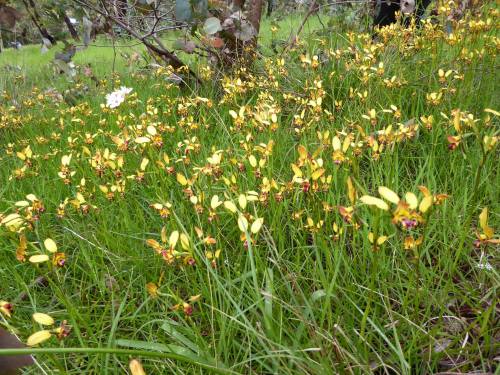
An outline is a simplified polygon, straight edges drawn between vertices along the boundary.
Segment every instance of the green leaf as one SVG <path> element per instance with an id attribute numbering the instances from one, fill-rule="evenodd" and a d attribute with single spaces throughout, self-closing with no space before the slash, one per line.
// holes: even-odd
<path id="1" fill-rule="evenodd" d="M 186 348 L 181 346 L 168 344 L 169 345 L 159 343 L 143 341 L 136 340 L 120 339 L 115 340 L 115 345 L 119 346 L 137 349 L 149 350 L 153 351 L 166 352 L 174 353 L 201 362 L 206 362 L 205 360 L 198 356 L 190 350 Z"/>
<path id="2" fill-rule="evenodd" d="M 165 330 L 168 335 L 173 338 L 177 342 L 182 344 L 187 347 L 194 352 L 199 352 L 200 350 L 197 344 L 196 344 L 179 331 L 179 330 L 174 327 L 178 325 L 180 329 L 181 328 L 178 323 L 172 320 L 167 320 L 162 324 L 161 329 Z"/>
<path id="3" fill-rule="evenodd" d="M 207 18 L 204 24 L 203 28 L 204 32 L 208 35 L 212 35 L 222 30 L 222 28 L 221 23 L 219 19 L 215 17 L 209 17 L 211 18 Z"/>
<path id="4" fill-rule="evenodd" d="M 184 357 L 190 361 L 207 366 L 213 367 L 223 368 L 227 367 L 221 363 L 217 363 L 214 358 L 208 358 L 202 357 L 195 353 L 191 350 L 185 347 L 177 345 L 168 344 L 164 344 L 144 341 L 123 339 L 117 339 L 114 343 L 118 346 L 126 347 L 130 348 L 148 350 L 161 352 L 168 353 L 172 353 Z"/>

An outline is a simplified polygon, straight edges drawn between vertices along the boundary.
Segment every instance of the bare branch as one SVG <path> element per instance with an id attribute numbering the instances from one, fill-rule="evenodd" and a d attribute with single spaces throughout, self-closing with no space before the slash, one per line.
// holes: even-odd
<path id="1" fill-rule="evenodd" d="M 114 23 L 133 37 L 141 41 L 146 46 L 148 50 L 158 55 L 164 63 L 171 66 L 175 69 L 186 68 L 191 76 L 195 78 L 197 82 L 201 84 L 202 82 L 193 71 L 172 52 L 169 51 L 154 34 L 150 32 L 145 35 L 141 35 L 132 27 L 117 17 L 109 11 L 104 1 L 100 1 L 103 9 L 97 7 L 83 0 L 73 0 L 74 2 L 103 16 Z M 156 43 L 155 45 L 147 39 L 151 36 Z"/>

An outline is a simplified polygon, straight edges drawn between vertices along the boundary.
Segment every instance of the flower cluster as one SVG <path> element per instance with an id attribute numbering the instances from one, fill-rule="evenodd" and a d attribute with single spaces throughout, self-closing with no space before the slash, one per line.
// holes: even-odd
<path id="1" fill-rule="evenodd" d="M 125 100 L 126 96 L 131 92 L 132 92 L 132 88 L 128 88 L 124 86 L 123 86 L 118 89 L 106 95 L 106 106 L 112 109 L 116 108 L 122 104 Z"/>

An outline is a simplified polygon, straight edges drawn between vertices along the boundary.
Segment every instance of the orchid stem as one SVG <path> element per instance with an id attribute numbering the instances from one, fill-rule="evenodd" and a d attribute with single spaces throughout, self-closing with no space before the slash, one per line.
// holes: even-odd
<path id="1" fill-rule="evenodd" d="M 110 354 L 132 356 L 139 357 L 166 358 L 195 364 L 203 368 L 210 369 L 213 373 L 228 374 L 237 374 L 230 370 L 223 369 L 190 360 L 179 354 L 154 351 L 112 348 L 97 348 L 81 347 L 79 348 L 18 348 L 0 349 L 0 357 L 5 356 L 26 355 L 49 354 L 75 354 L 79 353 L 84 354 Z"/>

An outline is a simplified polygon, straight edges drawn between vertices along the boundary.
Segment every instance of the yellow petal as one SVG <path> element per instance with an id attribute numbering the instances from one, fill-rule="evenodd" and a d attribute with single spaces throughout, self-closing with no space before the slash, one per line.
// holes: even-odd
<path id="1" fill-rule="evenodd" d="M 146 373 L 143 368 L 141 363 L 137 360 L 136 359 L 132 359 L 129 364 L 130 372 L 131 370 L 131 375 L 146 375 Z"/>
<path id="2" fill-rule="evenodd" d="M 433 202 L 433 196 L 431 195 L 429 196 L 425 196 L 420 203 L 419 208 L 420 212 L 424 213 L 428 211 L 428 209 L 432 206 Z"/>
<path id="3" fill-rule="evenodd" d="M 179 232 L 177 231 L 173 231 L 170 236 L 168 241 L 169 245 L 173 248 L 175 247 L 178 241 L 179 237 Z"/>
<path id="4" fill-rule="evenodd" d="M 500 116 L 500 112 L 494 110 L 489 108 L 486 108 L 485 110 L 484 108 L 484 112 L 490 113 L 496 116 Z"/>
<path id="5" fill-rule="evenodd" d="M 45 254 L 41 254 L 37 255 L 34 255 L 29 258 L 29 261 L 32 263 L 40 263 L 45 262 L 49 260 L 49 256 Z"/>
<path id="6" fill-rule="evenodd" d="M 222 204 L 222 203 L 219 199 L 217 195 L 214 195 L 211 200 L 211 208 L 214 210 Z"/>
<path id="7" fill-rule="evenodd" d="M 32 316 L 35 321 L 40 324 L 45 325 L 52 325 L 55 323 L 53 318 L 50 316 L 46 314 L 42 313 L 34 313 Z"/>
<path id="8" fill-rule="evenodd" d="M 3 218 L 3 219 L 0 223 L 1 224 L 8 226 L 19 227 L 24 221 L 24 220 L 19 214 L 13 213 L 14 214 L 10 214 Z"/>
<path id="9" fill-rule="evenodd" d="M 70 164 L 72 155 L 70 154 L 71 155 L 66 155 L 62 156 L 61 160 L 61 164 L 64 166 L 68 166 Z"/>
<path id="10" fill-rule="evenodd" d="M 196 233 L 197 237 L 201 239 L 203 236 L 203 232 L 201 228 L 195 226 L 194 228 Z"/>
<path id="11" fill-rule="evenodd" d="M 79 192 L 76 195 L 76 199 L 77 199 L 79 203 L 85 203 L 85 199 L 83 195 Z"/>
<path id="12" fill-rule="evenodd" d="M 354 204 L 356 199 L 356 191 L 352 182 L 352 181 L 351 177 L 348 177 L 347 180 L 348 193 L 348 197 L 351 203 Z"/>
<path id="13" fill-rule="evenodd" d="M 155 283 L 151 282 L 150 282 L 146 284 L 146 289 L 149 295 L 153 298 L 159 297 L 158 296 L 158 287 Z"/>
<path id="14" fill-rule="evenodd" d="M 334 151 L 340 150 L 341 148 L 341 143 L 340 139 L 336 136 L 332 139 L 332 146 Z"/>
<path id="15" fill-rule="evenodd" d="M 387 241 L 388 237 L 386 236 L 380 236 L 377 240 L 377 244 L 380 245 L 381 245 L 385 242 Z"/>
<path id="16" fill-rule="evenodd" d="M 418 187 L 420 191 L 421 191 L 424 196 L 430 196 L 431 194 L 431 193 L 427 187 L 422 185 Z"/>
<path id="17" fill-rule="evenodd" d="M 135 143 L 140 144 L 142 144 L 150 142 L 150 139 L 147 137 L 139 137 L 135 139 Z"/>
<path id="18" fill-rule="evenodd" d="M 484 228 L 488 226 L 488 208 L 486 207 L 484 207 L 479 216 L 479 220 L 480 226 L 483 230 L 484 232 Z"/>
<path id="19" fill-rule="evenodd" d="M 155 127 L 151 125 L 150 124 L 147 128 L 147 133 L 151 135 L 151 136 L 155 136 L 157 133 L 157 131 Z"/>
<path id="20" fill-rule="evenodd" d="M 373 232 L 369 232 L 368 237 L 369 242 L 372 243 L 374 242 L 374 236 Z"/>
<path id="21" fill-rule="evenodd" d="M 242 210 L 244 210 L 246 208 L 247 204 L 247 200 L 245 195 L 244 194 L 240 194 L 238 198 L 238 202 Z"/>
<path id="22" fill-rule="evenodd" d="M 21 207 L 22 208 L 30 206 L 30 203 L 28 201 L 22 200 L 24 201 L 19 201 L 15 203 L 16 208 L 17 207 Z"/>
<path id="23" fill-rule="evenodd" d="M 168 239 L 167 241 L 167 230 L 166 226 L 163 226 L 161 230 L 160 236 L 163 243 L 167 243 Z"/>
<path id="24" fill-rule="evenodd" d="M 231 201 L 225 201 L 224 203 L 224 207 L 228 210 L 233 213 L 235 213 L 237 212 L 237 208 L 235 204 Z"/>
<path id="25" fill-rule="evenodd" d="M 298 148 L 299 157 L 302 159 L 306 159 L 308 155 L 307 150 L 303 145 L 299 145 Z"/>
<path id="26" fill-rule="evenodd" d="M 258 194 L 255 195 L 251 194 L 256 192 L 254 192 L 250 191 L 246 193 L 248 194 L 246 197 L 247 201 L 250 202 L 254 202 L 259 200 L 259 198 Z"/>
<path id="27" fill-rule="evenodd" d="M 3 314 L 8 317 L 10 318 L 11 316 L 12 310 L 12 306 L 10 302 L 2 300 L 0 300 L 0 316 Z"/>
<path id="28" fill-rule="evenodd" d="M 365 195 L 360 198 L 361 202 L 365 204 L 378 207 L 378 208 L 386 211 L 390 209 L 389 208 L 388 204 L 384 201 L 378 198 L 371 196 Z"/>
<path id="29" fill-rule="evenodd" d="M 342 146 L 342 150 L 345 154 L 349 148 L 351 144 L 351 140 L 349 136 L 345 138 Z"/>
<path id="30" fill-rule="evenodd" d="M 303 176 L 301 169 L 296 165 L 292 163 L 291 166 L 294 173 L 295 178 L 296 177 L 300 177 L 299 178 Z"/>
<path id="31" fill-rule="evenodd" d="M 43 330 L 35 333 L 30 336 L 27 340 L 27 345 L 30 346 L 34 346 L 39 344 L 49 339 L 52 335 L 50 331 L 48 330 Z"/>
<path id="32" fill-rule="evenodd" d="M 195 302 L 199 300 L 200 300 L 201 296 L 201 294 L 197 294 L 199 295 L 190 296 L 189 301 L 190 302 Z"/>
<path id="33" fill-rule="evenodd" d="M 187 251 L 188 250 L 190 249 L 190 242 L 188 237 L 185 233 L 181 233 L 180 236 L 180 240 L 182 248 Z"/>
<path id="34" fill-rule="evenodd" d="M 488 224 L 488 209 L 489 208 L 485 207 L 479 216 L 479 221 L 481 229 L 488 239 L 493 237 L 494 236 L 494 232 L 493 228 L 489 227 Z"/>
<path id="35" fill-rule="evenodd" d="M 44 240 L 44 245 L 48 252 L 54 253 L 58 251 L 57 245 L 54 240 L 50 239 L 52 238 L 48 238 Z"/>
<path id="36" fill-rule="evenodd" d="M 388 188 L 384 186 L 380 186 L 378 189 L 378 191 L 381 197 L 392 203 L 397 204 L 399 203 L 400 199 L 398 195 L 395 192 Z"/>
<path id="37" fill-rule="evenodd" d="M 408 204 L 409 204 L 409 208 L 414 210 L 415 209 L 418 207 L 418 200 L 415 194 L 411 192 L 407 192 L 405 195 L 405 199 Z"/>
<path id="38" fill-rule="evenodd" d="M 255 234 L 259 232 L 263 224 L 264 220 L 263 218 L 258 218 L 252 223 L 251 228 L 251 232 Z"/>
<path id="39" fill-rule="evenodd" d="M 145 171 L 146 168 L 149 163 L 149 159 L 145 158 L 144 157 L 141 163 L 140 168 L 141 171 Z"/>
<path id="40" fill-rule="evenodd" d="M 245 216 L 241 215 L 240 215 L 238 219 L 238 226 L 241 231 L 242 232 L 246 232 L 248 229 L 248 221 Z"/>
<path id="41" fill-rule="evenodd" d="M 179 173 L 178 172 L 176 177 L 178 182 L 178 183 L 182 185 L 182 186 L 186 186 L 188 183 L 187 179 L 186 178 L 183 174 Z"/>
<path id="42" fill-rule="evenodd" d="M 254 155 L 250 155 L 248 159 L 249 159 L 249 162 L 252 167 L 255 168 L 257 165 L 258 164 L 256 159 Z"/>
<path id="43" fill-rule="evenodd" d="M 320 168 L 313 172 L 311 176 L 312 180 L 316 180 L 322 176 L 324 174 L 325 170 L 324 168 Z"/>

